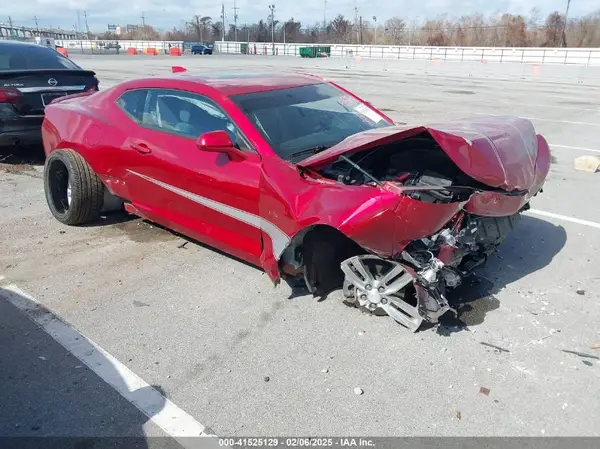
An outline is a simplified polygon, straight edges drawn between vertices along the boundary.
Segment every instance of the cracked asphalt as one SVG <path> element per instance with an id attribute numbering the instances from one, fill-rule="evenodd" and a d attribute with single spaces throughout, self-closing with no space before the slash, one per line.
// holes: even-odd
<path id="1" fill-rule="evenodd" d="M 309 296 L 295 295 L 285 283 L 275 288 L 262 271 L 193 241 L 182 247 L 183 239 L 159 227 L 117 213 L 87 227 L 65 227 L 52 218 L 45 202 L 41 176 L 41 149 L 30 149 L 26 155 L 0 154 L 0 285 L 15 284 L 107 351 L 193 417 L 222 436 L 345 435 L 372 436 L 600 436 L 600 349 L 600 320 L 599 229 L 577 223 L 526 213 L 517 229 L 474 280 L 454 294 L 464 302 L 460 309 L 461 325 L 447 325 L 410 334 L 387 317 L 372 317 L 344 306 L 338 293 L 320 302 Z M 574 157 L 600 152 L 600 68 L 546 67 L 533 71 L 530 66 L 406 61 L 307 60 L 282 57 L 227 56 L 170 57 L 73 55 L 74 61 L 97 72 L 103 88 L 135 75 L 167 73 L 174 63 L 201 71 L 248 71 L 301 70 L 323 75 L 358 93 L 398 121 L 416 123 L 487 114 L 509 114 L 527 116 L 552 145 L 553 163 L 545 191 L 531 202 L 534 209 L 599 223 L 598 193 L 600 174 L 580 173 L 573 168 Z M 4 299 L 0 289 L 0 436 L 33 435 L 163 435 L 161 430 L 81 364 Z"/>

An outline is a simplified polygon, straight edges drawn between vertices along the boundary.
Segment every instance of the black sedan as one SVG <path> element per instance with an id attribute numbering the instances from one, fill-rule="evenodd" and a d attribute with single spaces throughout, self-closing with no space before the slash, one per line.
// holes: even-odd
<path id="1" fill-rule="evenodd" d="M 93 90 L 98 90 L 98 80 L 93 71 L 85 70 L 53 49 L 42 45 L 9 40 L 0 42 L 0 147 L 41 144 L 41 126 L 44 116 L 44 108 L 54 99 L 61 96 Z"/>

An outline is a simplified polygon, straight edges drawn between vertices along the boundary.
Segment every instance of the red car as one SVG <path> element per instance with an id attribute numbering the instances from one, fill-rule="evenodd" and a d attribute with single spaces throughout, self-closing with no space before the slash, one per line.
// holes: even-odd
<path id="1" fill-rule="evenodd" d="M 303 280 L 311 293 L 320 297 L 340 287 L 349 302 L 374 313 L 385 313 L 415 332 L 424 320 L 433 323 L 451 309 L 445 294 L 485 261 L 512 229 L 532 197 L 540 191 L 550 168 L 549 146 L 528 120 L 514 117 L 488 117 L 421 126 L 397 126 L 381 111 L 336 84 L 314 76 L 294 73 L 255 75 L 195 75 L 186 72 L 123 82 L 105 90 L 60 98 L 47 106 L 42 134 L 46 157 L 44 180 L 47 203 L 56 220 L 73 226 L 97 219 L 102 211 L 125 206 L 125 210 L 262 267 L 276 284 L 281 280 Z"/>

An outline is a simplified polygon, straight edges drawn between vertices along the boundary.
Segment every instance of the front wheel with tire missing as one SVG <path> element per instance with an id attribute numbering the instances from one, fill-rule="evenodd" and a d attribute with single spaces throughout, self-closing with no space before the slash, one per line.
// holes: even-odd
<path id="1" fill-rule="evenodd" d="M 69 225 L 80 225 L 98 219 L 103 205 L 104 187 L 101 181 L 81 155 L 72 150 L 55 150 L 46 158 L 44 169 L 44 187 L 46 199 L 52 215 L 60 222 Z"/>

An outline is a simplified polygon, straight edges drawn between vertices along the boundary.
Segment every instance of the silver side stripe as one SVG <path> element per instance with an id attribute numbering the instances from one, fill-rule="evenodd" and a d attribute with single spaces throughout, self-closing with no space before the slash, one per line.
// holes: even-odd
<path id="1" fill-rule="evenodd" d="M 27 93 L 46 92 L 57 91 L 61 92 L 68 91 L 81 91 L 87 86 L 83 85 L 65 85 L 63 86 L 50 86 L 32 87 L 28 87 L 16 88 L 22 93 Z"/>
<path id="2" fill-rule="evenodd" d="M 193 193 L 179 188 L 131 170 L 127 169 L 127 171 L 148 181 L 163 188 L 204 206 L 264 231 L 270 238 L 272 242 L 274 257 L 278 260 L 290 241 L 290 237 L 282 231 L 275 225 L 264 218 Z"/>

